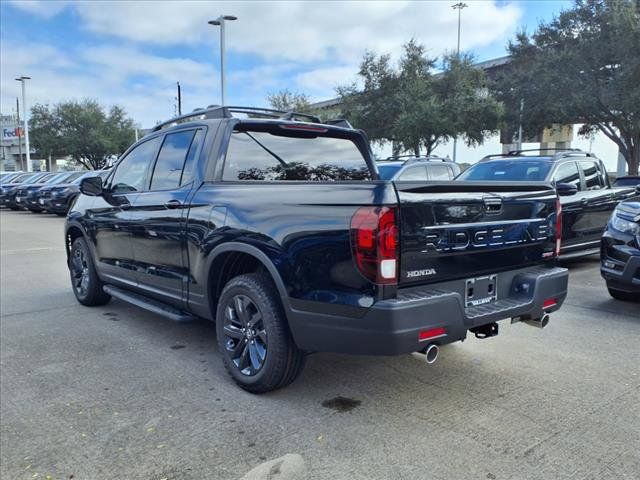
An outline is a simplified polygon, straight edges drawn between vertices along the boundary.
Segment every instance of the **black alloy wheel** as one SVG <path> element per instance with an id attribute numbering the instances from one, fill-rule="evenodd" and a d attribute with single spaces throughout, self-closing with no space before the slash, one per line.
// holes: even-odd
<path id="1" fill-rule="evenodd" d="M 96 273 L 94 263 L 84 238 L 77 238 L 73 242 L 69 256 L 68 264 L 69 268 L 73 291 L 76 298 L 83 305 L 90 306 L 105 305 L 111 298 L 103 289 L 103 284 Z"/>
<path id="2" fill-rule="evenodd" d="M 306 356 L 296 345 L 291 335 L 280 297 L 272 279 L 264 271 L 239 275 L 229 280 L 218 298 L 216 317 L 216 331 L 218 347 L 225 367 L 232 378 L 241 388 L 252 393 L 265 393 L 288 385 L 295 380 L 304 367 Z"/>
<path id="3" fill-rule="evenodd" d="M 225 338 L 224 342 L 226 351 L 236 368 L 245 376 L 254 376 L 260 371 L 264 364 L 267 355 L 268 343 L 267 336 L 261 312 L 252 300 L 244 295 L 238 294 L 231 297 L 225 306 L 224 325 L 223 330 Z"/>
<path id="4" fill-rule="evenodd" d="M 70 260 L 70 266 L 72 281 L 72 285 L 75 291 L 81 297 L 86 297 L 88 293 L 90 278 L 88 259 L 85 250 L 82 248 L 78 248 L 73 251 L 72 257 Z"/>

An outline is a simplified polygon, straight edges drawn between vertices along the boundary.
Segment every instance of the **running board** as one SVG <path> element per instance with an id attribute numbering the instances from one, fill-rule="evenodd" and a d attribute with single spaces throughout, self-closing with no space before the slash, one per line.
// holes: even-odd
<path id="1" fill-rule="evenodd" d="M 110 285 L 106 285 L 102 288 L 105 292 L 114 297 L 144 309 L 162 316 L 176 322 L 186 322 L 195 320 L 195 317 L 185 312 L 157 300 Z"/>
<path id="2" fill-rule="evenodd" d="M 566 253 L 562 253 L 557 259 L 561 261 L 564 260 L 569 260 L 582 257 L 599 254 L 601 253 L 600 247 L 593 248 L 582 250 L 570 251 Z"/>

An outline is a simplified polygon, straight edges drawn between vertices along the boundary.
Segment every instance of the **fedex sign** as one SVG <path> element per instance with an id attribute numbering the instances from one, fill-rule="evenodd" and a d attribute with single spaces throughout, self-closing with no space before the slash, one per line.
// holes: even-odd
<path id="1" fill-rule="evenodd" d="M 22 130 L 19 126 L 14 128 L 3 128 L 3 139 L 9 139 L 18 138 L 22 136 Z"/>

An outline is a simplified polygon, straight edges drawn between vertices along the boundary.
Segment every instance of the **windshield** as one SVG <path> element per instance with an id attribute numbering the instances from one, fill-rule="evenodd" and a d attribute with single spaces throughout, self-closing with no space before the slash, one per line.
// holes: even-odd
<path id="1" fill-rule="evenodd" d="M 54 174 L 49 174 L 45 175 L 40 178 L 39 177 L 35 183 L 40 184 L 44 183 L 48 183 L 48 179 L 49 181 L 53 176 L 54 178 Z"/>
<path id="2" fill-rule="evenodd" d="M 56 183 L 72 183 L 73 181 L 86 174 L 86 172 L 82 171 L 80 172 L 69 172 L 62 178 L 55 182 Z"/>
<path id="3" fill-rule="evenodd" d="M 518 159 L 514 160 L 505 160 L 485 161 L 477 163 L 458 176 L 455 180 L 478 181 L 544 181 L 550 171 L 552 163 L 542 160 L 531 160 Z"/>
<path id="4" fill-rule="evenodd" d="M 27 174 L 20 175 L 10 181 L 10 183 L 21 183 L 26 180 L 27 180 L 37 176 L 39 174 L 29 173 L 25 173 Z"/>

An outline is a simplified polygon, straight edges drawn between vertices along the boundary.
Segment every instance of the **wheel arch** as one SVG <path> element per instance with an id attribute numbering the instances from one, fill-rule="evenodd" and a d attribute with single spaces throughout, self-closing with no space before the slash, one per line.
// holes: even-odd
<path id="1" fill-rule="evenodd" d="M 86 239 L 86 235 L 84 229 L 78 224 L 74 222 L 67 225 L 65 232 L 65 249 L 68 261 L 70 253 L 72 244 L 76 239 L 81 237 Z"/>
<path id="2" fill-rule="evenodd" d="M 217 301 L 224 286 L 231 278 L 244 273 L 250 273 L 261 270 L 268 274 L 277 290 L 287 317 L 290 309 L 287 289 L 280 273 L 270 257 L 260 249 L 255 246 L 237 242 L 228 242 L 214 248 L 208 256 L 206 282 L 206 289 L 211 316 L 215 318 Z"/>

